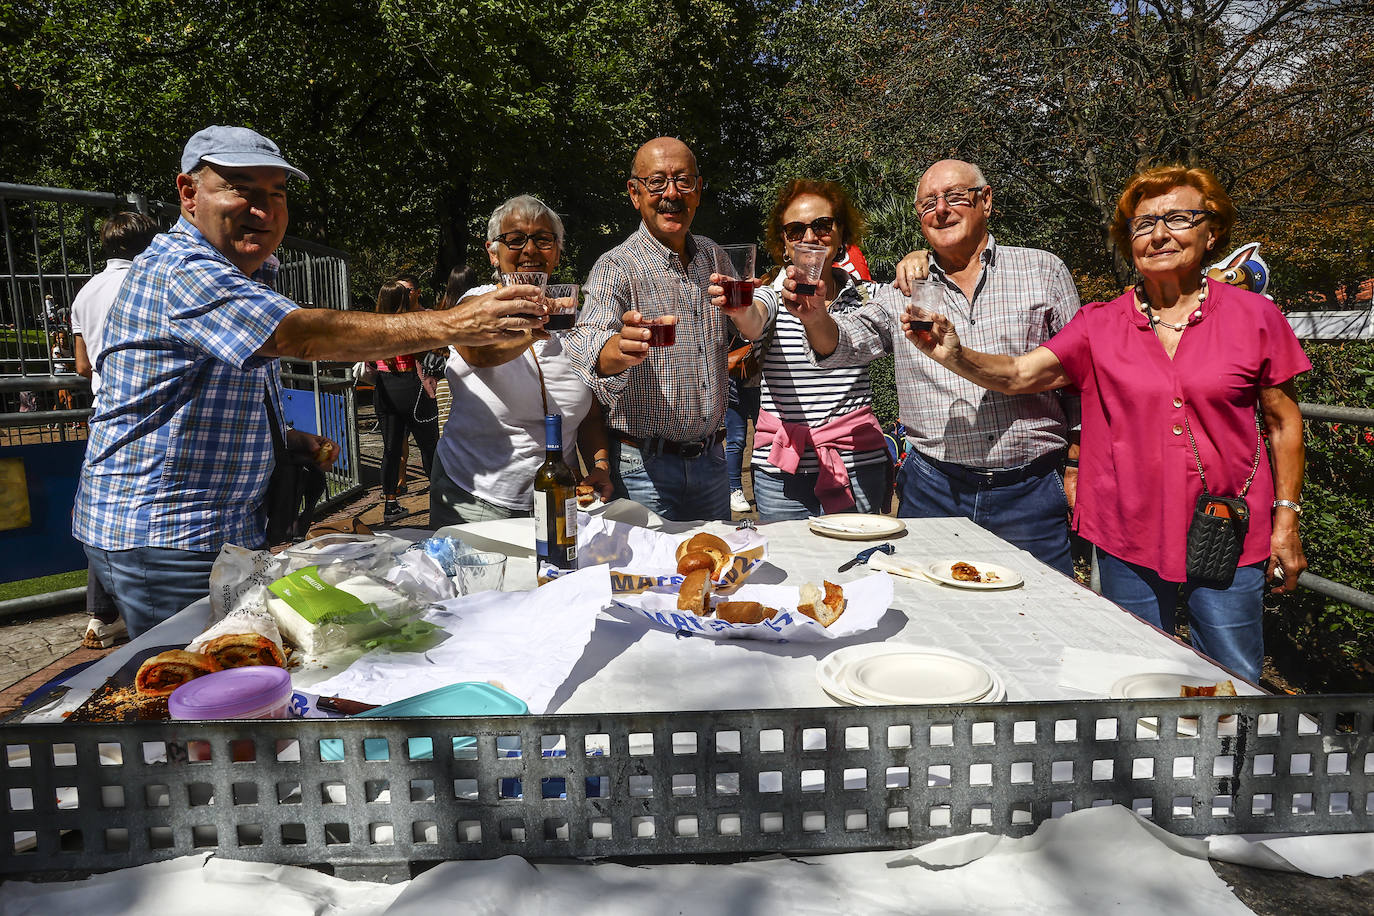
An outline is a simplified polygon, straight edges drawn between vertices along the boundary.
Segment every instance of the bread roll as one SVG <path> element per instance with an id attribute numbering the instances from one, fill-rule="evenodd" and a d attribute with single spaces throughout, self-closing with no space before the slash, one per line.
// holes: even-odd
<path id="1" fill-rule="evenodd" d="M 137 671 L 134 685 L 137 692 L 144 696 L 166 697 L 170 695 L 177 687 L 199 676 L 221 670 L 221 666 L 211 657 L 204 654 L 182 650 L 168 650 L 146 660 Z"/>
<path id="2" fill-rule="evenodd" d="M 678 602 L 678 609 L 682 611 L 688 611 L 699 616 L 708 616 L 710 612 L 709 599 L 711 588 L 710 574 L 708 570 L 702 569 L 696 569 L 686 575 L 679 589 Z"/>
<path id="3" fill-rule="evenodd" d="M 758 602 L 750 601 L 729 601 L 715 605 L 715 616 L 719 619 L 732 623 L 753 624 L 772 619 L 776 613 L 776 609 L 767 607 Z"/>
<path id="4" fill-rule="evenodd" d="M 580 484 L 575 487 L 575 496 L 579 506 L 585 508 L 591 505 L 595 500 L 597 495 L 595 489 L 590 485 Z"/>
<path id="5" fill-rule="evenodd" d="M 799 612 L 814 619 L 823 626 L 828 627 L 843 613 L 845 601 L 841 587 L 826 580 L 824 584 L 824 593 L 813 584 L 807 583 L 801 587 L 800 602 L 798 608 Z"/>
<path id="6" fill-rule="evenodd" d="M 732 557 L 728 544 L 717 536 L 707 533 L 700 533 L 679 544 L 676 554 L 679 564 L 678 572 L 685 575 L 687 571 L 683 567 L 686 557 L 695 553 L 702 553 L 709 557 L 713 564 L 712 579 L 720 578 L 729 567 Z"/>
<path id="7" fill-rule="evenodd" d="M 677 570 L 679 574 L 684 575 L 699 569 L 703 569 L 714 575 L 716 560 L 709 554 L 703 551 L 693 551 L 682 556 L 679 560 Z"/>

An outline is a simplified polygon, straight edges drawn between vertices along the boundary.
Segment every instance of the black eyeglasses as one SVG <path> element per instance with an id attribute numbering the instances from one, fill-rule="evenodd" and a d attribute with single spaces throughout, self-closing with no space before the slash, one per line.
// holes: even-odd
<path id="1" fill-rule="evenodd" d="M 787 223 L 782 226 L 783 233 L 787 240 L 795 242 L 801 240 L 809 228 L 817 238 L 832 236 L 836 223 L 836 218 L 832 216 L 817 217 L 809 223 L 798 221 Z"/>
<path id="2" fill-rule="evenodd" d="M 936 207 L 939 200 L 943 198 L 949 207 L 957 207 L 972 206 L 979 192 L 984 190 L 988 187 L 984 185 L 949 189 L 944 192 L 915 200 L 916 210 L 922 215 L 932 212 Z"/>
<path id="3" fill-rule="evenodd" d="M 698 174 L 687 175 L 665 176 L 661 175 L 641 176 L 630 176 L 632 180 L 639 181 L 651 194 L 658 195 L 665 193 L 670 183 L 674 185 L 680 193 L 686 194 L 706 187 L 706 181 Z"/>
<path id="4" fill-rule="evenodd" d="M 1157 223 L 1163 221 L 1166 227 L 1171 230 L 1180 231 L 1192 228 L 1204 219 L 1215 216 L 1215 211 L 1203 209 L 1175 209 L 1162 214 L 1145 214 L 1134 217 L 1127 223 L 1132 238 L 1152 233 Z"/>
<path id="5" fill-rule="evenodd" d="M 499 242 L 512 250 L 520 250 L 532 241 L 536 249 L 545 251 L 554 249 L 558 243 L 556 235 L 550 232 L 539 232 L 531 234 L 515 231 L 496 236 L 495 241 Z"/>

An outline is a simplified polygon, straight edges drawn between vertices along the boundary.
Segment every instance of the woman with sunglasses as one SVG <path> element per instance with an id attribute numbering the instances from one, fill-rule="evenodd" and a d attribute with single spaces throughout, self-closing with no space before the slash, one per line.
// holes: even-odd
<path id="1" fill-rule="evenodd" d="M 812 300 L 836 314 L 862 305 L 870 291 L 834 263 L 839 255 L 862 238 L 866 223 L 843 186 L 831 181 L 795 179 L 782 186 L 768 218 L 764 244 L 780 268 L 773 278 L 757 290 L 752 304 L 735 317 L 736 325 L 750 340 L 760 340 L 771 327 L 772 333 L 764 348 L 760 409 L 756 426 L 751 468 L 755 501 L 762 522 L 803 518 L 823 513 L 883 511 L 892 492 L 890 460 L 881 428 L 872 410 L 872 393 L 867 366 L 820 369 L 809 360 L 807 336 L 791 305 L 780 300 L 781 283 L 799 242 L 824 246 L 826 266 Z M 723 288 L 714 284 L 709 290 L 715 305 L 724 308 Z"/>
<path id="2" fill-rule="evenodd" d="M 561 336 L 540 331 L 490 346 L 450 348 L 446 371 L 451 397 L 450 413 L 440 442 L 430 489 L 430 510 L 432 527 L 533 515 L 533 479 L 545 455 L 544 414 L 562 414 L 565 461 L 576 471 L 578 446 L 590 471 L 579 483 L 592 486 L 602 498 L 610 498 L 609 454 L 600 406 L 569 360 Z M 486 249 L 494 273 L 539 272 L 551 275 L 559 263 L 565 230 L 558 214 L 532 195 L 519 195 L 498 206 L 488 221 Z M 480 295 L 497 287 L 487 284 L 466 290 L 462 298 Z"/>
<path id="3" fill-rule="evenodd" d="M 1312 367 L 1285 318 L 1268 298 L 1206 278 L 1203 265 L 1227 247 L 1237 209 L 1211 171 L 1175 165 L 1150 168 L 1132 178 L 1119 198 L 1110 233 L 1119 250 L 1130 253 L 1141 281 L 1114 301 L 1086 304 L 1065 328 L 1041 346 L 1021 356 L 984 354 L 964 348 L 947 318 L 912 308 L 902 318 L 904 334 L 921 350 L 952 371 L 984 387 L 1009 394 L 1033 393 L 1073 384 L 1082 394 L 1081 463 L 1073 527 L 1096 547 L 1103 595 L 1147 622 L 1172 634 L 1179 597 L 1189 606 L 1193 646 L 1248 680 L 1258 681 L 1263 656 L 1262 601 L 1265 579 L 1276 581 L 1275 591 L 1292 591 L 1306 563 L 1298 533 L 1299 500 L 1304 468 L 1303 424 L 1292 379 Z M 1234 575 L 1203 572 L 1189 534 L 1197 513 L 1245 521 Z M 914 329 L 916 320 L 934 321 L 932 331 Z M 1229 505 L 1210 496 L 1237 498 Z M 1255 428 L 1257 411 L 1265 432 Z"/>

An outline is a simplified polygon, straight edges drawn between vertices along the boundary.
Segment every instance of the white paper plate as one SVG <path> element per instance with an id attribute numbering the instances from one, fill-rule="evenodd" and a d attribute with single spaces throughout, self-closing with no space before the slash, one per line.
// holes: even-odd
<path id="1" fill-rule="evenodd" d="M 1198 686 L 1210 686 L 1218 681 L 1200 675 L 1171 672 L 1143 672 L 1122 677 L 1110 687 L 1109 696 L 1114 699 L 1171 698 L 1175 699 L 1180 698 L 1180 690 L 1183 685 Z M 1244 685 L 1236 684 L 1238 693 L 1242 691 Z"/>
<path id="2" fill-rule="evenodd" d="M 840 703 L 853 706 L 914 705 L 942 702 L 937 700 L 883 700 L 859 695 L 851 688 L 846 671 L 849 667 L 870 658 L 902 654 L 924 656 L 930 659 L 954 659 L 983 669 L 990 679 L 991 687 L 982 697 L 955 702 L 999 703 L 1007 698 L 1005 686 L 997 672 L 968 657 L 952 651 L 930 646 L 911 646 L 888 643 L 845 647 L 831 654 L 818 662 L 816 674 L 818 682 L 825 692 Z"/>
<path id="3" fill-rule="evenodd" d="M 809 522 L 810 529 L 814 534 L 845 540 L 868 540 L 890 537 L 905 531 L 907 527 L 902 520 L 886 516 L 873 514 L 841 513 L 811 518 Z"/>
<path id="4" fill-rule="evenodd" d="M 902 704 L 944 704 L 974 702 L 987 695 L 993 685 L 991 673 L 983 666 L 947 655 L 906 651 L 872 656 L 852 663 L 841 669 L 846 684 L 854 695 L 887 703 Z"/>
<path id="5" fill-rule="evenodd" d="M 1015 587 L 1022 584 L 1023 578 L 1019 573 L 1005 566 L 982 560 L 956 558 L 939 560 L 928 564 L 922 568 L 922 572 L 929 578 L 939 583 L 961 588 L 980 590 L 1002 589 Z M 980 573 L 995 573 L 999 578 L 992 582 L 975 582 L 953 579 L 951 572 L 952 565 L 959 562 L 969 563 L 978 569 Z"/>

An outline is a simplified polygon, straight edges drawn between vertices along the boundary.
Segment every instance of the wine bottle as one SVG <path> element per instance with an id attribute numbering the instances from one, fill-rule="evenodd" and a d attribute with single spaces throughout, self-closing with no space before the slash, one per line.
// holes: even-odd
<path id="1" fill-rule="evenodd" d="M 536 473 L 534 481 L 534 508 L 537 569 L 542 570 L 546 563 L 560 569 L 576 569 L 577 518 L 576 475 L 563 459 L 562 440 L 562 415 L 550 414 L 545 417 L 546 458 Z M 546 581 L 545 576 L 539 575 L 540 582 Z"/>

